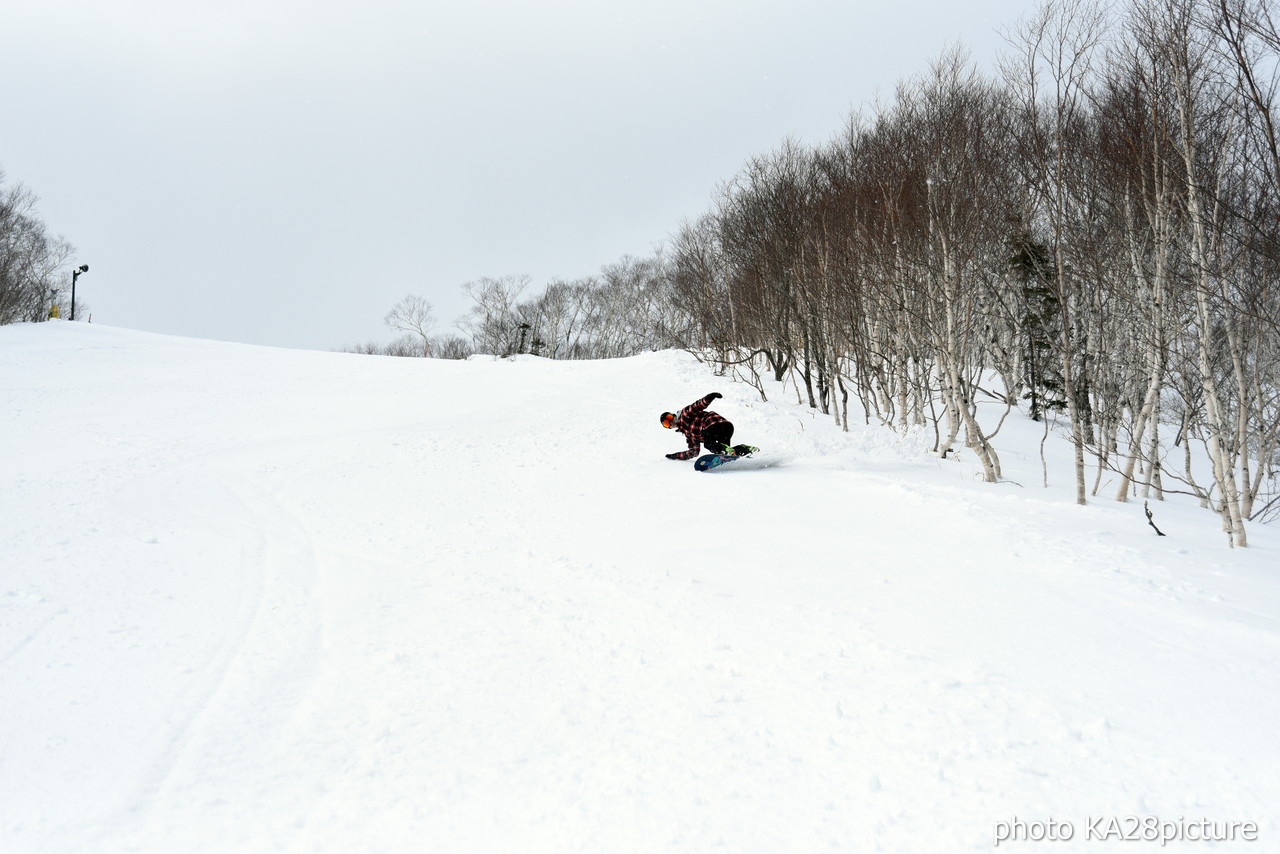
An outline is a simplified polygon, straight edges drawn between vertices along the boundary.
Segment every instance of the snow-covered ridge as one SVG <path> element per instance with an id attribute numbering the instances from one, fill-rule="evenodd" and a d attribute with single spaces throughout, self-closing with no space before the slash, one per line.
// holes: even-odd
<path id="1" fill-rule="evenodd" d="M 158 336 L 86 323 L 0 327 L 0 851 L 10 854 L 76 852 L 655 851 L 991 851 L 999 822 L 1072 821 L 1072 842 L 1006 844 L 1015 850 L 1096 851 L 1085 821 L 1112 815 L 1256 822 L 1260 847 L 1280 839 L 1275 724 L 1280 715 L 1280 540 L 1269 527 L 1250 528 L 1251 549 L 1228 551 L 1211 515 L 1186 500 L 1152 504 L 1163 539 L 1148 526 L 1140 503 L 1075 506 L 1066 481 L 1041 488 L 1040 425 L 1011 420 L 999 437 L 1007 483 L 981 484 L 970 461 L 935 460 L 886 429 L 858 427 L 846 434 L 775 386 L 766 401 L 677 352 L 606 362 L 412 360 L 285 350 Z M 713 407 L 785 465 L 703 475 L 662 455 L 684 445 L 656 417 L 713 390 L 726 395 Z M 1173 843 L 1161 851 L 1254 850 L 1247 843 Z"/>

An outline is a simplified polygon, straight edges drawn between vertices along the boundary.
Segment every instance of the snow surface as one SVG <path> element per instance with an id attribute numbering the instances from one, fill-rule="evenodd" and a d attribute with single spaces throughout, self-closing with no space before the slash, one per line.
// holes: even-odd
<path id="1" fill-rule="evenodd" d="M 1229 550 L 1213 515 L 1185 501 L 1153 504 L 1162 539 L 1147 525 L 1140 502 L 1073 505 L 1069 463 L 1053 463 L 1051 489 L 1041 488 L 1040 425 L 1014 415 L 997 440 L 1010 483 L 980 484 L 972 459 L 940 461 L 882 427 L 841 430 L 774 384 L 768 401 L 678 352 L 599 362 L 476 359 L 451 362 L 270 349 L 55 322 L 0 329 L 0 853 L 87 852 L 939 852 L 992 851 L 997 821 L 1072 821 L 1073 841 L 1004 843 L 998 850 L 1106 851 L 1117 845 L 1085 840 L 1086 820 L 1105 815 L 1257 822 L 1259 842 L 1119 845 L 1125 851 L 1280 850 L 1280 581 L 1280 530 L 1252 526 L 1249 549 Z M 775 465 L 701 474 L 662 455 L 683 445 L 656 417 L 716 389 L 740 440 L 765 447 Z"/>

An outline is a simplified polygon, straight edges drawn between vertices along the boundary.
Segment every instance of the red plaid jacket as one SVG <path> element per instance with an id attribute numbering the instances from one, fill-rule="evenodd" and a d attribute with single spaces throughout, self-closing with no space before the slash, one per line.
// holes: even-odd
<path id="1" fill-rule="evenodd" d="M 674 459 L 685 460 L 691 459 L 699 454 L 700 448 L 705 431 L 713 425 L 728 421 L 716 412 L 705 410 L 713 398 L 707 396 L 681 409 L 674 427 L 685 436 L 688 443 L 688 451 L 672 455 Z"/>

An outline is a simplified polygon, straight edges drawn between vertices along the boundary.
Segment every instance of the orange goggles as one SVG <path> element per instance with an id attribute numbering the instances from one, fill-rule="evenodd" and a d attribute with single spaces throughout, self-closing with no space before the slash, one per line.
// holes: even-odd
<path id="1" fill-rule="evenodd" d="M 661 423 L 663 427 L 669 429 L 673 427 L 677 419 L 676 414 L 668 412 L 661 415 Z"/>

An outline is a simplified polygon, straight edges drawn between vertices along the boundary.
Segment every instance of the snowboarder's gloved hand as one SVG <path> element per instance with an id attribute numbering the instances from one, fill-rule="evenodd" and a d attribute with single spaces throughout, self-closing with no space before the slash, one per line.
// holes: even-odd
<path id="1" fill-rule="evenodd" d="M 723 397 L 722 393 L 713 392 L 706 396 L 709 400 L 713 400 L 718 399 Z"/>
<path id="2" fill-rule="evenodd" d="M 665 455 L 667 459 L 675 460 L 679 458 L 679 453 L 669 453 Z"/>

